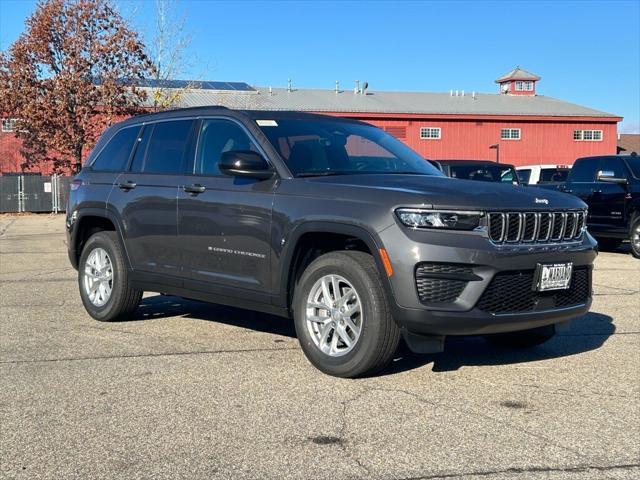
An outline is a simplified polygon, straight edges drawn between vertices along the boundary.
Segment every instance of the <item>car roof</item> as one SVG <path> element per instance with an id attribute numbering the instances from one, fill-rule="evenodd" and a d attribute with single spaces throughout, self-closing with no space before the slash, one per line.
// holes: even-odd
<path id="1" fill-rule="evenodd" d="M 513 168 L 514 165 L 506 163 L 498 163 L 494 161 L 488 160 L 437 160 L 440 164 L 444 165 L 453 166 L 463 165 L 476 166 L 498 166 L 509 167 Z"/>
<path id="2" fill-rule="evenodd" d="M 519 170 L 522 169 L 543 168 L 550 168 L 567 169 L 571 169 L 571 165 L 565 164 L 543 164 L 539 165 L 524 165 L 518 166 L 515 168 Z"/>
<path id="3" fill-rule="evenodd" d="M 329 119 L 337 122 L 352 123 L 366 125 L 371 125 L 359 121 L 342 117 L 295 111 L 276 111 L 254 110 L 241 110 L 231 109 L 221 106 L 206 106 L 202 107 L 196 107 L 175 109 L 158 112 L 146 113 L 134 116 L 119 123 L 121 126 L 145 122 L 150 122 L 168 119 L 187 117 L 194 117 L 214 115 L 217 116 L 226 116 L 239 119 L 266 120 L 283 120 L 287 119 L 296 120 Z"/>

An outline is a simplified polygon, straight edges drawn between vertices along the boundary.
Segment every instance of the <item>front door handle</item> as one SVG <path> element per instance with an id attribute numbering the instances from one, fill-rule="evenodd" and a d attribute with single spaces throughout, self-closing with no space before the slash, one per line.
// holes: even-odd
<path id="1" fill-rule="evenodd" d="M 118 186 L 121 189 L 127 191 L 136 188 L 136 183 L 131 181 L 127 181 L 123 183 L 119 183 Z"/>
<path id="2" fill-rule="evenodd" d="M 191 185 L 186 185 L 182 187 L 184 191 L 192 195 L 197 195 L 204 192 L 206 189 L 206 187 L 199 184 L 195 184 Z"/>

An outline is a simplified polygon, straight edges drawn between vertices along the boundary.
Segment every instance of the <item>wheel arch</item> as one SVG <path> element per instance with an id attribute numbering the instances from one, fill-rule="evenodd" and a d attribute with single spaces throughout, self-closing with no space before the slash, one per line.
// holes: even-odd
<path id="1" fill-rule="evenodd" d="M 287 243 L 288 248 L 283 250 L 279 274 L 281 279 L 279 301 L 284 306 L 290 309 L 296 283 L 305 267 L 314 259 L 320 255 L 331 251 L 348 250 L 359 250 L 372 255 L 376 264 L 386 295 L 391 294 L 391 284 L 385 270 L 380 251 L 383 247 L 379 237 L 362 226 L 328 221 L 313 221 L 300 224 L 290 234 Z"/>
<path id="2" fill-rule="evenodd" d="M 113 231 L 117 233 L 117 237 L 124 252 L 128 267 L 130 268 L 130 264 L 128 255 L 122 235 L 122 228 L 116 216 L 108 211 L 100 209 L 84 209 L 78 212 L 78 216 L 73 225 L 72 232 L 70 236 L 70 245 L 69 247 L 73 257 L 72 262 L 77 269 L 78 264 L 84 245 L 90 236 L 100 231 Z"/>

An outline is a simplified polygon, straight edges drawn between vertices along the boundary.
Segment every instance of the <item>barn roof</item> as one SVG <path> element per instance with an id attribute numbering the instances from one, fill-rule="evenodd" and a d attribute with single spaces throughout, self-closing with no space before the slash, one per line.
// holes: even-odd
<path id="1" fill-rule="evenodd" d="M 537 81 L 542 78 L 519 67 L 516 68 L 507 73 L 495 80 L 495 83 L 502 83 L 507 81 L 518 80 L 524 80 Z"/>
<path id="2" fill-rule="evenodd" d="M 183 107 L 218 105 L 234 109 L 267 110 L 288 110 L 318 112 L 391 114 L 416 114 L 489 115 L 547 116 L 610 117 L 619 117 L 612 114 L 541 95 L 529 96 L 515 96 L 500 94 L 462 94 L 419 92 L 368 91 L 364 94 L 355 93 L 351 90 L 342 90 L 337 93 L 331 89 L 298 89 L 254 87 L 246 91 L 202 89 L 185 89 L 178 106 Z"/>

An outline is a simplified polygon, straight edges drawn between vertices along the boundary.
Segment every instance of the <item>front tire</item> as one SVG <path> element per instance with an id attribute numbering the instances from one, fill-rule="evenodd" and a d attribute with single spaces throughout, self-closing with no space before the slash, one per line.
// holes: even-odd
<path id="1" fill-rule="evenodd" d="M 531 348 L 543 344 L 552 338 L 556 332 L 555 325 L 551 325 L 522 331 L 490 335 L 484 337 L 491 343 L 497 346 L 507 348 Z"/>
<path id="2" fill-rule="evenodd" d="M 632 255 L 636 258 L 640 258 L 640 214 L 636 214 L 631 226 L 630 231 L 630 241 L 631 251 Z"/>
<path id="3" fill-rule="evenodd" d="M 372 255 L 356 251 L 329 252 L 317 258 L 306 268 L 296 286 L 293 303 L 295 327 L 302 350 L 313 365 L 325 373 L 338 377 L 353 378 L 378 371 L 388 364 L 396 350 L 400 339 L 400 330 L 392 317 L 379 273 Z"/>
<path id="4" fill-rule="evenodd" d="M 102 231 L 91 236 L 83 248 L 79 263 L 78 274 L 78 280 L 81 298 L 87 312 L 95 319 L 99 321 L 114 321 L 126 319 L 136 310 L 142 297 L 143 292 L 130 287 L 124 253 L 118 240 L 116 232 L 110 231 Z"/>

